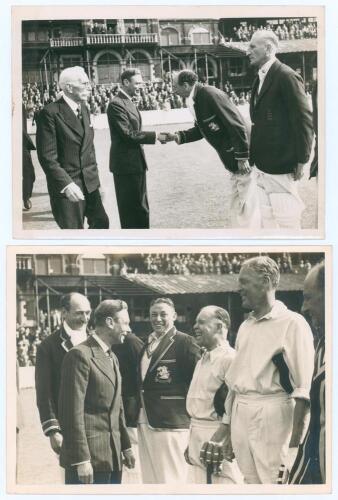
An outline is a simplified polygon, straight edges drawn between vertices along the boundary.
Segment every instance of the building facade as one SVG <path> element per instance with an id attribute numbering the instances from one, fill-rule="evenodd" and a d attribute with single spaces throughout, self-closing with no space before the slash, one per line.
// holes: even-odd
<path id="1" fill-rule="evenodd" d="M 271 23 L 275 27 L 286 20 L 279 19 L 267 20 L 210 19 L 98 19 L 89 20 L 23 21 L 22 26 L 22 83 L 37 83 L 45 87 L 58 80 L 59 73 L 66 67 L 77 65 L 83 66 L 94 83 L 105 85 L 118 82 L 120 73 L 128 67 L 132 66 L 140 68 L 145 81 L 163 79 L 174 70 L 190 69 L 198 73 L 200 80 L 224 88 L 225 82 L 231 82 L 234 88 L 245 90 L 251 88 L 252 76 L 245 53 L 248 41 L 233 36 L 241 26 L 256 24 L 258 28 Z M 302 31 L 302 39 L 282 40 L 279 58 L 300 72 L 308 83 L 316 78 L 317 58 L 316 40 L 313 32 L 309 38 L 303 37 Z M 300 23 L 314 25 L 316 20 L 301 18 Z"/>

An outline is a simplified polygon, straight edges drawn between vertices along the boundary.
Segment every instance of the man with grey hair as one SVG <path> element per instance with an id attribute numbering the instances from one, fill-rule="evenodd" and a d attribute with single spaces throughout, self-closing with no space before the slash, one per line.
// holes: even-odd
<path id="1" fill-rule="evenodd" d="M 249 148 L 248 137 L 245 122 L 239 111 L 224 92 L 213 86 L 205 85 L 198 82 L 197 74 L 190 70 L 183 70 L 173 75 L 173 91 L 181 97 L 186 98 L 189 109 L 194 119 L 194 126 L 187 130 L 182 130 L 172 134 L 168 134 L 168 139 L 174 138 L 178 144 L 183 144 L 197 141 L 205 138 L 216 151 L 223 165 L 229 172 L 230 191 L 229 214 L 231 227 L 256 229 L 260 227 L 260 216 L 255 183 L 249 163 Z"/>
<path id="2" fill-rule="evenodd" d="M 207 460 L 212 463 L 219 448 L 215 443 L 223 443 L 223 452 L 227 460 L 232 460 L 235 456 L 246 483 L 277 483 L 282 470 L 286 468 L 290 470 L 297 453 L 298 447 L 302 437 L 309 405 L 309 396 L 314 365 L 314 351 L 312 333 L 308 324 L 301 315 L 288 309 L 283 303 L 275 298 L 280 276 L 278 266 L 274 260 L 266 256 L 250 258 L 243 263 L 239 276 L 239 291 L 244 309 L 249 309 L 251 312 L 238 331 L 236 342 L 236 355 L 225 375 L 225 380 L 230 390 L 225 403 L 225 413 L 219 428 L 209 442 Z"/>
<path id="3" fill-rule="evenodd" d="M 122 462 L 129 468 L 134 468 L 135 462 L 125 422 L 121 393 L 122 382 L 116 357 L 111 350 L 112 344 L 121 344 L 130 330 L 127 304 L 121 300 L 105 300 L 99 304 L 94 313 L 95 331 L 86 341 L 70 350 L 63 360 L 59 398 L 59 418 L 63 439 L 60 454 L 60 465 L 65 468 L 65 484 L 116 484 L 121 482 Z"/>
<path id="4" fill-rule="evenodd" d="M 280 62 L 275 56 L 278 49 L 278 38 L 271 30 L 257 30 L 252 37 L 247 52 L 250 64 L 258 70 L 258 74 L 254 81 L 250 101 L 250 113 L 252 124 L 250 152 L 250 164 L 257 167 L 257 180 L 262 222 L 262 228 L 291 228 L 296 229 L 301 227 L 301 215 L 304 208 L 304 204 L 298 193 L 296 182 L 302 177 L 305 164 L 309 161 L 313 139 L 313 126 L 310 105 L 305 93 L 303 81 L 300 75 L 288 66 Z"/>
<path id="5" fill-rule="evenodd" d="M 56 222 L 61 229 L 83 229 L 86 218 L 89 229 L 104 229 L 109 228 L 109 220 L 102 203 L 101 195 L 99 189 L 100 183 L 94 148 L 94 131 L 90 119 L 90 114 L 86 104 L 90 89 L 89 79 L 83 68 L 76 66 L 62 70 L 59 81 L 63 96 L 58 100 L 45 106 L 40 113 L 37 123 L 37 130 L 36 141 L 38 158 L 46 176 L 52 212 Z"/>
<path id="6" fill-rule="evenodd" d="M 205 461 L 201 460 L 200 451 L 204 442 L 208 441 L 218 427 L 222 417 L 218 407 L 217 399 L 221 393 L 227 392 L 224 383 L 225 375 L 235 355 L 235 350 L 229 345 L 227 337 L 230 326 L 230 317 L 226 310 L 218 306 L 210 305 L 201 309 L 195 321 L 194 328 L 194 335 L 197 343 L 204 351 L 201 359 L 197 362 L 187 396 L 186 405 L 188 413 L 191 419 L 190 426 L 189 442 L 185 454 L 186 460 L 190 466 L 188 470 L 188 483 L 206 483 L 208 473 L 208 482 L 215 484 L 236 484 L 244 482 L 236 461 L 231 462 L 225 461 L 209 475 Z"/>

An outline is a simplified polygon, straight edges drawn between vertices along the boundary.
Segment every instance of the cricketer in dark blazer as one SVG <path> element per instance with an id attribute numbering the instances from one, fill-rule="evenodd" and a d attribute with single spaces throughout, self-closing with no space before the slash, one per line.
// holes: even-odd
<path id="1" fill-rule="evenodd" d="M 63 362 L 59 398 L 59 417 L 63 438 L 60 456 L 60 465 L 65 468 L 65 484 L 93 483 L 98 484 L 108 483 L 113 484 L 121 483 L 122 457 L 128 467 L 134 467 L 135 462 L 131 449 L 131 444 L 125 422 L 121 392 L 121 377 L 116 356 L 111 352 L 110 345 L 122 342 L 129 328 L 129 318 L 126 304 L 118 300 L 105 300 L 99 304 L 94 313 L 95 331 L 86 341 L 72 349 L 65 357 Z"/>
<path id="2" fill-rule="evenodd" d="M 82 342 L 87 337 L 86 328 L 90 314 L 90 305 L 86 297 L 77 293 L 73 293 L 63 296 L 61 302 L 64 321 L 63 326 L 45 338 L 37 348 L 35 376 L 36 400 L 43 432 L 50 438 L 50 445 L 55 452 L 59 453 L 62 440 L 58 415 L 58 402 L 61 374 L 61 368 L 63 360 L 66 354 L 74 345 L 76 341 Z M 68 333 L 65 328 L 72 333 L 73 342 Z"/>
<path id="3" fill-rule="evenodd" d="M 94 146 L 94 132 L 91 124 L 89 111 L 85 103 L 88 95 L 89 80 L 83 69 L 78 67 L 64 69 L 60 76 L 60 86 L 63 90 L 63 97 L 43 108 L 38 116 L 36 141 L 38 157 L 46 176 L 52 212 L 56 222 L 61 229 L 83 229 L 86 217 L 89 229 L 105 229 L 109 227 L 109 220 L 103 206 L 99 189 L 100 185 Z"/>
<path id="4" fill-rule="evenodd" d="M 275 56 L 278 49 L 278 39 L 274 32 L 269 30 L 259 30 L 252 36 L 247 53 L 251 65 L 258 69 L 258 74 L 253 85 L 250 104 L 250 112 L 252 123 L 250 151 L 250 163 L 257 167 L 257 182 L 262 218 L 262 227 L 269 228 L 284 228 L 301 229 L 301 215 L 305 206 L 298 192 L 296 181 L 302 178 L 305 164 L 309 161 L 313 139 L 313 124 L 309 101 L 306 96 L 301 76 L 286 65 L 280 62 Z"/>
<path id="5" fill-rule="evenodd" d="M 180 144 L 192 142 L 205 138 L 217 152 L 225 168 L 235 173 L 239 172 L 238 160 L 246 162 L 245 171 L 240 173 L 247 173 L 250 171 L 247 161 L 249 157 L 249 148 L 248 137 L 244 121 L 236 107 L 225 93 L 215 87 L 201 84 L 197 82 L 197 74 L 194 88 L 193 103 L 196 119 L 194 127 L 187 130 L 177 132 Z M 193 72 L 181 71 L 174 79 L 174 86 L 176 83 L 176 93 L 180 94 L 180 90 L 185 82 L 180 83 L 180 79 L 184 79 L 184 73 L 195 75 Z M 191 91 L 193 87 L 192 83 L 186 88 Z"/>
<path id="6" fill-rule="evenodd" d="M 305 93 L 302 77 L 290 67 L 276 59 L 271 66 L 267 73 L 258 96 L 259 77 L 257 76 L 253 85 L 250 104 L 250 114 L 252 121 L 250 156 L 251 163 L 256 165 L 258 169 L 271 174 L 281 174 L 294 173 L 297 164 L 306 164 L 310 157 L 313 139 L 313 126 L 311 109 Z"/>
<path id="7" fill-rule="evenodd" d="M 110 170 L 114 176 L 114 182 L 121 227 L 122 229 L 135 228 L 133 229 L 149 228 L 149 206 L 147 193 L 146 176 L 147 164 L 142 144 L 154 144 L 158 138 L 161 142 L 164 137 L 154 131 L 142 131 L 142 119 L 140 113 L 132 100 L 138 93 L 143 84 L 142 76 L 137 69 L 127 69 L 121 75 L 122 88 L 109 105 L 107 112 L 111 138 L 110 159 Z"/>
<path id="8" fill-rule="evenodd" d="M 139 378 L 144 404 L 144 408 L 150 425 L 154 428 L 161 428 L 174 429 L 189 428 L 190 422 L 190 418 L 186 410 L 186 398 L 189 387 L 196 364 L 200 356 L 200 350 L 192 337 L 177 330 L 174 326 L 164 335 L 159 344 L 152 354 L 149 366 L 143 382 Z M 146 350 L 146 345 L 141 354 L 143 355 Z"/>

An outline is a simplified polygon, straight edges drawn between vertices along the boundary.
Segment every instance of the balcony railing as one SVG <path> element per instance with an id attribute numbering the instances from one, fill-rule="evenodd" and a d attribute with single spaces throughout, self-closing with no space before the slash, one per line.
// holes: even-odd
<path id="1" fill-rule="evenodd" d="M 33 264 L 32 257 L 22 257 L 18 256 L 16 262 L 16 268 L 19 270 L 32 270 Z"/>
<path id="2" fill-rule="evenodd" d="M 50 41 L 50 47 L 74 47 L 83 46 L 84 44 L 84 38 L 82 37 L 66 37 L 64 38 L 51 38 Z"/>
<path id="3" fill-rule="evenodd" d="M 158 43 L 158 35 L 153 33 L 154 34 L 91 34 L 87 35 L 87 44 L 137 44 Z"/>

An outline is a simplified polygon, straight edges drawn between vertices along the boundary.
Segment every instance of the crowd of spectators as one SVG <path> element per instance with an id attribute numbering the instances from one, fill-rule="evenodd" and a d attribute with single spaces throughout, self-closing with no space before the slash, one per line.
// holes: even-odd
<path id="1" fill-rule="evenodd" d="M 269 23 L 259 26 L 243 23 L 238 26 L 233 28 L 233 34 L 225 41 L 242 41 L 246 42 L 250 40 L 255 31 L 260 30 L 266 30 L 268 29 L 274 31 L 279 40 L 292 40 L 310 38 L 317 38 L 317 24 L 311 22 L 291 21 L 285 20 L 283 24 L 277 24 L 277 25 Z"/>
<path id="2" fill-rule="evenodd" d="M 160 81 L 150 82 L 145 82 L 144 87 L 140 90 L 140 94 L 133 98 L 134 101 L 140 111 L 153 110 L 165 110 L 176 109 L 186 107 L 185 102 L 177 95 L 173 93 L 171 82 Z M 59 86 L 56 82 L 49 86 L 49 89 L 41 89 L 37 83 L 28 83 L 23 86 L 22 97 L 23 103 L 26 109 L 27 116 L 33 120 L 34 125 L 39 112 L 46 104 L 56 101 L 61 95 Z M 92 84 L 91 92 L 88 100 L 88 104 L 91 114 L 96 115 L 107 112 L 108 105 L 118 92 L 120 87 L 119 84 L 104 85 Z"/>
<path id="3" fill-rule="evenodd" d="M 183 275 L 214 274 L 218 275 L 225 274 L 238 274 L 241 268 L 242 262 L 253 255 L 251 254 L 229 254 L 225 253 L 213 254 L 191 254 L 147 254 L 140 258 L 138 262 L 132 261 L 127 259 L 121 259 L 120 264 L 120 275 L 126 275 L 131 273 L 152 274 L 170 274 Z M 301 259 L 296 263 L 293 262 L 290 253 L 285 253 L 274 257 L 279 267 L 281 273 L 288 273 L 297 274 L 302 273 L 306 274 L 311 269 L 312 265 L 309 259 Z"/>

